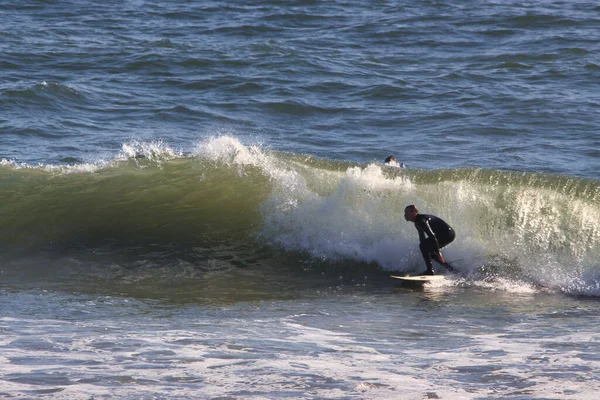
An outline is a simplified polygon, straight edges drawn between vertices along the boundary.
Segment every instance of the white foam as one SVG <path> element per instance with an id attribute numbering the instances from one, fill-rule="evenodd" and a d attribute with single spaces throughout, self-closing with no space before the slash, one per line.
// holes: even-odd
<path id="1" fill-rule="evenodd" d="M 116 161 L 122 161 L 143 158 L 152 161 L 165 161 L 182 156 L 182 151 L 176 151 L 162 141 L 161 140 L 155 141 L 149 141 L 133 140 L 123 144 L 121 150 L 114 159 Z"/>
<path id="2" fill-rule="evenodd" d="M 345 172 L 327 173 L 321 177 L 328 184 L 320 185 L 307 185 L 300 173 L 289 177 L 300 181 L 293 185 L 283 182 L 275 189 L 265 208 L 265 217 L 266 223 L 265 236 L 271 237 L 274 242 L 289 250 L 306 251 L 319 258 L 332 259 L 348 258 L 358 261 L 377 262 L 381 265 L 396 268 L 399 260 L 406 260 L 408 243 L 404 234 L 409 226 L 403 225 L 399 214 L 393 210 L 400 208 L 399 198 L 394 198 L 394 193 L 410 193 L 413 189 L 411 181 L 403 176 L 389 179 L 385 177 L 379 165 L 371 164 L 365 167 L 350 167 Z"/>
<path id="3" fill-rule="evenodd" d="M 600 387 L 594 375 L 599 366 L 593 350 L 599 338 L 590 327 L 583 332 L 571 320 L 552 326 L 553 317 L 534 318 L 513 313 L 509 323 L 486 322 L 485 310 L 473 320 L 462 313 L 468 309 L 454 308 L 454 313 L 424 312 L 429 308 L 391 311 L 379 302 L 372 312 L 354 309 L 363 302 L 345 298 L 300 304 L 296 301 L 259 305 L 254 303 L 233 311 L 225 307 L 210 311 L 201 307 L 159 306 L 118 298 L 65 298 L 53 293 L 40 305 L 40 295 L 21 294 L 12 300 L 25 309 L 65 315 L 65 306 L 74 308 L 66 319 L 7 316 L 0 319 L 7 327 L 1 338 L 0 375 L 4 381 L 0 392 L 19 397 L 31 397 L 35 391 L 43 390 L 45 398 L 115 398 L 152 396 L 191 398 L 232 397 L 255 398 L 329 398 L 352 397 L 367 399 L 395 398 L 420 399 L 428 397 L 472 399 L 486 397 L 509 397 L 522 388 L 529 397 L 555 397 L 569 394 L 582 399 L 594 399 Z M 74 318 L 84 308 L 95 313 L 80 319 Z M 587 319 L 584 314 L 574 322 L 585 325 Z M 447 304 L 448 296 L 440 296 L 438 305 Z M 342 327 L 339 323 L 345 321 L 354 326 Z M 481 328 L 475 321 L 487 324 Z M 360 320 L 371 315 L 373 320 Z"/>
<path id="4" fill-rule="evenodd" d="M 7 166 L 17 169 L 43 170 L 59 174 L 88 173 L 92 173 L 97 171 L 125 161 L 133 160 L 139 163 L 139 160 L 147 160 L 151 162 L 158 163 L 162 161 L 167 161 L 182 156 L 182 152 L 176 151 L 162 141 L 150 141 L 132 140 L 132 141 L 122 144 L 121 149 L 114 157 L 108 159 L 98 158 L 94 161 L 77 164 L 43 164 L 45 163 L 31 164 L 5 159 L 0 160 L 0 165 Z"/>
<path id="5" fill-rule="evenodd" d="M 33 165 L 27 163 L 17 162 L 13 160 L 2 159 L 0 161 L 0 165 L 9 166 L 15 169 L 28 169 L 33 170 L 38 169 L 60 174 L 81 173 L 89 173 L 94 172 L 102 168 L 102 165 L 87 163 L 68 165 L 57 165 L 40 163 Z"/>
<path id="6" fill-rule="evenodd" d="M 507 278 L 500 277 L 493 280 L 494 281 L 478 280 L 473 281 L 469 283 L 476 287 L 484 288 L 491 291 L 500 291 L 512 293 L 531 294 L 539 292 L 539 288 L 536 288 L 534 285 L 524 282 Z"/>

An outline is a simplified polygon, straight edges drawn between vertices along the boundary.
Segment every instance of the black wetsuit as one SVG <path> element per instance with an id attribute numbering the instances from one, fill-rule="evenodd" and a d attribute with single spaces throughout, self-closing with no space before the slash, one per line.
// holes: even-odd
<path id="1" fill-rule="evenodd" d="M 434 274 L 432 258 L 439 262 L 438 257 L 439 250 L 452 242 L 455 238 L 455 232 L 446 222 L 436 216 L 424 214 L 418 214 L 414 222 L 419 234 L 420 244 L 420 249 L 426 264 L 428 273 Z M 452 269 L 447 263 L 443 263 L 447 268 Z"/>

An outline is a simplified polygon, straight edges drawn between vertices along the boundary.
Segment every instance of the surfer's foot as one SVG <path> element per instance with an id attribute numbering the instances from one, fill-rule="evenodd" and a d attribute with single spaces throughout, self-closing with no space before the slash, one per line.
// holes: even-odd
<path id="1" fill-rule="evenodd" d="M 424 276 L 435 275 L 435 272 L 432 270 L 427 270 L 419 274 L 417 275 L 419 276 Z"/>

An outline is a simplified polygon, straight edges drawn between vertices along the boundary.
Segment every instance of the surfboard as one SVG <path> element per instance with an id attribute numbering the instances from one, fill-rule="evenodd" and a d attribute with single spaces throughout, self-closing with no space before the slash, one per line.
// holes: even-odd
<path id="1" fill-rule="evenodd" d="M 392 278 L 400 280 L 409 283 L 418 283 L 423 284 L 433 282 L 439 282 L 445 280 L 445 277 L 442 275 L 433 275 L 411 276 L 397 276 L 391 275 Z"/>

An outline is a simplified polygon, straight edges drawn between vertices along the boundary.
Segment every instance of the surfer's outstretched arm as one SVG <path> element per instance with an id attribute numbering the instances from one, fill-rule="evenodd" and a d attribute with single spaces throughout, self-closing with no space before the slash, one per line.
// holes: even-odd
<path id="1" fill-rule="evenodd" d="M 450 263 L 446 262 L 443 258 L 443 256 L 441 260 L 439 257 L 441 254 L 441 252 L 437 252 L 439 253 L 432 253 L 431 255 L 432 259 L 439 263 L 439 264 L 443 266 L 448 270 L 452 272 L 456 270 L 455 269 Z"/>
<path id="2" fill-rule="evenodd" d="M 451 272 L 455 272 L 455 268 L 450 264 L 446 262 L 446 263 L 441 264 L 447 269 L 447 270 Z"/>

